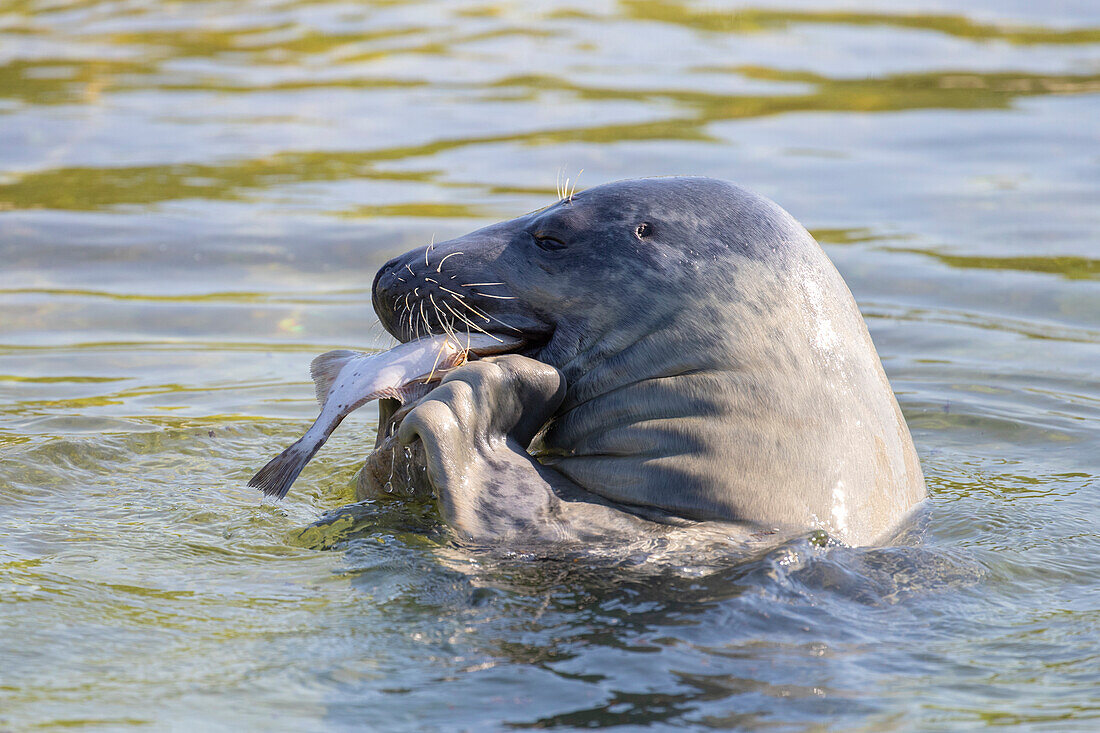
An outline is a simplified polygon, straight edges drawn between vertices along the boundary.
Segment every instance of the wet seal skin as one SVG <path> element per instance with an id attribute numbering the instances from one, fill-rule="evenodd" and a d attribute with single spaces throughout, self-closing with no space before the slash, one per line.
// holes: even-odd
<path id="1" fill-rule="evenodd" d="M 589 189 L 536 212 L 397 257 L 384 265 L 373 283 L 374 306 L 384 327 L 403 343 L 428 333 L 467 332 L 524 338 L 520 352 L 489 357 L 458 367 L 422 399 L 395 412 L 392 404 L 382 409 L 379 444 L 359 475 L 360 499 L 395 490 L 432 492 L 447 523 L 466 541 L 510 546 L 624 541 L 692 530 L 718 531 L 732 540 L 822 530 L 847 545 L 871 545 L 886 538 L 926 496 L 924 480 L 910 435 L 852 294 L 820 247 L 800 224 L 772 201 L 728 182 L 702 178 L 657 178 L 616 182 Z"/>

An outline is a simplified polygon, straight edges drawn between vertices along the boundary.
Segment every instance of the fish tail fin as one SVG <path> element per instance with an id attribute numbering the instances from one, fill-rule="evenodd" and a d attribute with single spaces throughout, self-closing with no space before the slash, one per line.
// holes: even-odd
<path id="1" fill-rule="evenodd" d="M 290 446 L 260 469 L 248 482 L 248 486 L 260 489 L 266 496 L 274 496 L 280 499 L 284 498 L 291 486 L 305 466 L 317 452 L 323 442 L 309 441 L 303 438 Z"/>
<path id="2" fill-rule="evenodd" d="M 326 397 L 333 383 L 343 368 L 351 358 L 361 354 L 351 350 L 333 350 L 320 355 L 313 359 L 310 366 L 311 377 L 315 383 L 317 403 L 323 407 Z"/>

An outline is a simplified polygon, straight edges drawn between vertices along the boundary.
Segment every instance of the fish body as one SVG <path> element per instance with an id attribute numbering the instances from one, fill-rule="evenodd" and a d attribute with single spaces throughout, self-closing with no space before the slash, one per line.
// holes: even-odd
<path id="1" fill-rule="evenodd" d="M 315 383 L 317 400 L 321 406 L 321 413 L 305 435 L 269 462 L 249 480 L 248 486 L 260 489 L 267 495 L 283 498 L 302 470 L 346 416 L 366 403 L 378 398 L 395 398 L 403 404 L 419 399 L 431 389 L 430 384 L 440 379 L 446 372 L 463 364 L 469 356 L 510 351 L 523 343 L 517 339 L 479 334 L 461 337 L 461 342 L 452 336 L 440 335 L 401 344 L 389 350 L 372 354 L 347 350 L 331 351 L 316 357 L 311 364 L 311 375 Z"/>

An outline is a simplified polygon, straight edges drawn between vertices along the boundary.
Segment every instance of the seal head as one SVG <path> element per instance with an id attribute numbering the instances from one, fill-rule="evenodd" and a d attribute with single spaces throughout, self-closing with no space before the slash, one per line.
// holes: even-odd
<path id="1" fill-rule="evenodd" d="M 770 528 L 821 528 L 848 544 L 867 544 L 881 538 L 926 496 L 923 478 L 910 436 L 853 296 L 823 251 L 802 226 L 772 201 L 730 183 L 706 178 L 662 178 L 622 181 L 589 189 L 547 208 L 393 259 L 380 270 L 374 285 L 374 306 L 385 328 L 402 341 L 441 331 L 523 335 L 525 356 L 561 371 L 565 394 L 540 433 L 525 448 L 539 463 L 589 493 L 627 510 L 646 508 L 693 520 L 717 520 Z"/>

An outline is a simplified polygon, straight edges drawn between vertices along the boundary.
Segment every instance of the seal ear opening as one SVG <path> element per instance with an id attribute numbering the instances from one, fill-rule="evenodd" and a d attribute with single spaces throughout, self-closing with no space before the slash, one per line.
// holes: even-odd
<path id="1" fill-rule="evenodd" d="M 347 350 L 333 350 L 317 356 L 311 363 L 310 368 L 311 377 L 315 383 L 316 393 L 316 399 L 319 405 L 323 407 L 330 388 L 340 372 L 350 359 L 356 356 L 358 352 Z"/>

